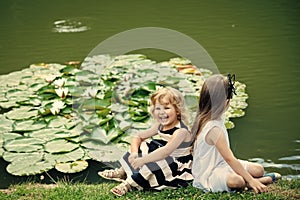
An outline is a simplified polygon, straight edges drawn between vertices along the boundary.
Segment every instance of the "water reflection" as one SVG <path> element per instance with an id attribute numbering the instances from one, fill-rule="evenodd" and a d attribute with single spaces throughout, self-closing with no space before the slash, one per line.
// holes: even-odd
<path id="1" fill-rule="evenodd" d="M 273 161 L 269 160 L 265 160 L 262 158 L 252 158 L 248 161 L 259 163 L 264 167 L 266 171 L 270 171 L 274 169 L 275 167 L 275 170 L 278 169 L 277 171 L 283 171 L 283 169 L 290 171 L 300 171 L 300 164 L 289 164 L 283 163 L 285 164 L 279 163 L 274 163 Z M 285 175 L 284 174 L 283 179 L 293 179 L 300 178 L 300 174 L 295 174 L 297 175 L 288 174 L 290 175 Z M 282 160 L 298 160 L 299 158 L 299 156 L 290 156 L 292 157 L 286 157 L 280 159 Z"/>
<path id="2" fill-rule="evenodd" d="M 82 22 L 75 19 L 62 19 L 64 20 L 59 20 L 55 21 L 53 25 L 54 25 L 53 32 L 63 33 L 67 33 L 82 32 L 86 31 L 90 29 L 90 27 L 89 27 Z"/>

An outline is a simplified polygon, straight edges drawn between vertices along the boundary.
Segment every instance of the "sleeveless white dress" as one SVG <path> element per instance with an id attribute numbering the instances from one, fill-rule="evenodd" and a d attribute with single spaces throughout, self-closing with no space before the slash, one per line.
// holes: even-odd
<path id="1" fill-rule="evenodd" d="M 193 186 L 197 188 L 201 189 L 206 192 L 210 191 L 212 192 L 231 191 L 227 186 L 227 179 L 230 174 L 234 172 L 230 166 L 227 163 L 219 152 L 215 145 L 211 145 L 206 143 L 205 139 L 210 130 L 214 127 L 219 127 L 222 131 L 227 142 L 227 145 L 230 146 L 229 142 L 228 133 L 226 128 L 224 124 L 224 120 L 213 120 L 206 123 L 194 144 L 194 151 L 193 158 L 192 173 L 194 177 Z M 246 170 L 248 161 L 239 160 Z"/>

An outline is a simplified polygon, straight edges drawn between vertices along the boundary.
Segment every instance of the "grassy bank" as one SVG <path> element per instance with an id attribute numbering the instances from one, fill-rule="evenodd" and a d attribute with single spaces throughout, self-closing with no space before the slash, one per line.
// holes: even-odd
<path id="1" fill-rule="evenodd" d="M 0 199 L 32 199 L 36 200 L 43 199 L 59 200 L 64 199 L 80 200 L 107 199 L 113 199 L 117 198 L 108 190 L 118 184 L 117 183 L 109 182 L 98 184 L 70 183 L 61 182 L 56 184 L 45 185 L 30 183 L 12 186 L 8 189 L 0 191 Z M 176 190 L 165 190 L 161 192 L 145 191 L 139 191 L 135 190 L 118 199 L 145 199 L 149 200 L 156 199 L 258 199 L 300 199 L 300 179 L 288 181 L 282 180 L 269 186 L 269 192 L 267 193 L 255 195 L 252 191 L 247 191 L 232 193 L 204 193 L 199 190 L 192 187 L 184 188 Z"/>

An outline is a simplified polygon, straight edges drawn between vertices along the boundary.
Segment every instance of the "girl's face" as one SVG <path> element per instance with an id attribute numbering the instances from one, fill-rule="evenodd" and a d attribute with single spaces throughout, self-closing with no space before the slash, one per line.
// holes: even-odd
<path id="1" fill-rule="evenodd" d="M 177 116 L 177 112 L 175 108 L 172 104 L 168 103 L 160 104 L 162 103 L 156 102 L 154 108 L 154 115 L 158 122 L 163 125 L 163 129 L 166 130 L 170 129 L 176 126 L 178 122 Z"/>

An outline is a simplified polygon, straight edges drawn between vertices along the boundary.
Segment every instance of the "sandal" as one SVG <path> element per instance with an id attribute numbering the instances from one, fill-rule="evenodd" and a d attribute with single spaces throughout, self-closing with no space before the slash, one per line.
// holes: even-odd
<path id="1" fill-rule="evenodd" d="M 110 180 L 114 180 L 120 182 L 124 181 L 126 178 L 126 174 L 124 170 L 122 169 L 124 168 L 118 168 L 114 169 L 106 170 L 98 172 L 98 175 L 105 179 Z"/>
<path id="2" fill-rule="evenodd" d="M 263 177 L 271 177 L 272 179 L 272 181 L 273 183 L 280 179 L 281 179 L 281 174 L 274 172 L 270 173 L 268 173 L 263 175 Z"/>
<path id="3" fill-rule="evenodd" d="M 115 187 L 110 190 L 114 195 L 115 193 L 115 195 L 120 197 L 124 195 L 129 191 L 131 191 L 131 186 L 128 182 L 124 181 L 122 181 L 122 183 Z"/>

